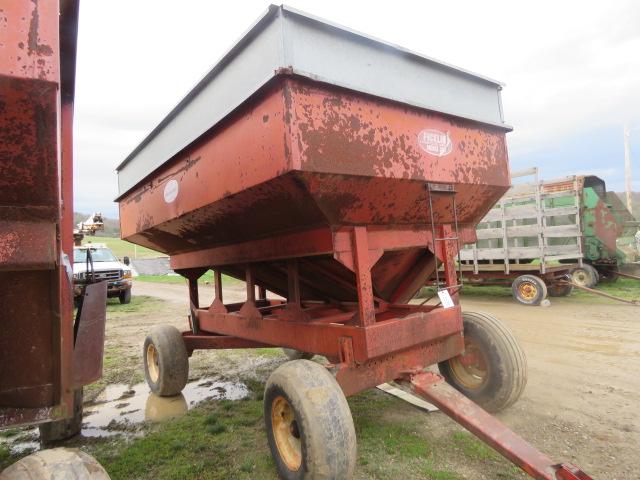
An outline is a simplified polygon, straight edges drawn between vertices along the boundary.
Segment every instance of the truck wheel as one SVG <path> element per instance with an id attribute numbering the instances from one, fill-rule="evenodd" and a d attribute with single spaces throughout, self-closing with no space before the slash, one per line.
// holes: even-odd
<path id="1" fill-rule="evenodd" d="M 448 383 L 489 412 L 498 412 L 513 404 L 520 396 L 526 384 L 527 378 L 527 367 L 525 354 L 509 329 L 496 318 L 489 314 L 472 312 L 464 312 L 463 320 L 465 351 L 460 355 L 438 364 L 440 372 Z"/>
<path id="2" fill-rule="evenodd" d="M 282 365 L 271 374 L 266 385 L 264 397 L 264 414 L 269 446 L 280 478 L 287 480 L 316 479 L 349 479 L 353 474 L 356 461 L 356 439 L 353 421 L 345 396 L 333 376 L 322 366 L 308 360 L 295 360 Z"/>
<path id="3" fill-rule="evenodd" d="M 289 359 L 290 360 L 297 360 L 304 359 L 309 360 L 313 358 L 314 354 L 306 352 L 304 352 L 294 349 L 286 348 L 282 349 L 284 353 Z"/>
<path id="4" fill-rule="evenodd" d="M 129 304 L 131 300 L 131 289 L 129 288 L 119 293 L 119 300 L 121 304 Z"/>
<path id="5" fill-rule="evenodd" d="M 182 335 L 178 329 L 169 325 L 160 325 L 152 328 L 145 340 L 143 350 L 144 367 L 146 380 L 152 392 L 160 396 L 173 396 L 181 392 L 187 382 L 189 369 L 188 356 Z"/>
<path id="6" fill-rule="evenodd" d="M 549 296 L 554 297 L 562 297 L 570 295 L 573 289 L 573 285 L 569 284 L 553 284 L 548 287 L 548 292 Z"/>
<path id="7" fill-rule="evenodd" d="M 23 480 L 46 479 L 85 480 L 110 480 L 109 475 L 94 457 L 78 449 L 57 448 L 42 450 L 21 459 L 4 470 L 0 474 L 0 480 Z"/>
<path id="8" fill-rule="evenodd" d="M 578 267 L 573 269 L 570 273 L 572 278 L 572 282 L 580 286 L 583 286 L 589 288 L 593 288 L 597 284 L 598 278 L 598 274 L 593 267 L 584 263 L 583 267 Z"/>
<path id="9" fill-rule="evenodd" d="M 517 277 L 512 284 L 512 292 L 515 299 L 520 303 L 526 305 L 539 305 L 547 296 L 547 289 L 546 285 L 542 279 L 534 275 L 522 275 Z"/>
<path id="10" fill-rule="evenodd" d="M 82 387 L 74 391 L 73 402 L 73 416 L 67 419 L 48 422 L 39 425 L 40 440 L 45 445 L 69 438 L 76 435 L 81 431 L 83 407 L 83 391 Z"/>

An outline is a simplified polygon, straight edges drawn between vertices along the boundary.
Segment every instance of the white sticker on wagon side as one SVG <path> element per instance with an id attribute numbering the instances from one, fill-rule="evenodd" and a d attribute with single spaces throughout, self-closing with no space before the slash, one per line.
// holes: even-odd
<path id="1" fill-rule="evenodd" d="M 173 179 L 168 181 L 165 185 L 164 190 L 164 199 L 166 203 L 170 203 L 174 202 L 178 195 L 179 191 L 179 185 L 177 180 Z"/>
<path id="2" fill-rule="evenodd" d="M 418 142 L 423 151 L 431 155 L 442 157 L 451 153 L 453 147 L 449 132 L 444 132 L 434 129 L 424 129 L 418 135 Z"/>
<path id="3" fill-rule="evenodd" d="M 454 307 L 454 303 L 452 298 L 448 290 L 441 290 L 437 292 L 443 308 L 445 309 Z"/>

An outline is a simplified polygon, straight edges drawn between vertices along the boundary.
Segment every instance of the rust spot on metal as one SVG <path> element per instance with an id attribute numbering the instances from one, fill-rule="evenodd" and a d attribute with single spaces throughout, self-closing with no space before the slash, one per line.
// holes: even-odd
<path id="1" fill-rule="evenodd" d="M 0 264 L 7 262 L 14 254 L 17 248 L 19 239 L 17 234 L 13 232 L 8 232 L 8 233 L 0 235 Z"/>
<path id="2" fill-rule="evenodd" d="M 34 5 L 28 33 L 28 50 L 30 54 L 50 56 L 53 54 L 53 49 L 48 45 L 38 43 L 39 23 L 39 9 L 38 0 L 31 0 Z"/>

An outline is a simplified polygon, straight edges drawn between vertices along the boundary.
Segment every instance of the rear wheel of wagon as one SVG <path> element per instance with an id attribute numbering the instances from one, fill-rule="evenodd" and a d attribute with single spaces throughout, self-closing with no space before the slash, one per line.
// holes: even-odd
<path id="1" fill-rule="evenodd" d="M 509 329 L 493 316 L 486 313 L 464 312 L 463 319 L 465 349 L 462 354 L 439 364 L 439 370 L 448 383 L 489 412 L 497 412 L 513 404 L 520 396 L 526 384 L 527 376 L 526 358 L 517 341 Z"/>
<path id="2" fill-rule="evenodd" d="M 160 396 L 173 396 L 181 392 L 188 380 L 188 356 L 182 335 L 177 328 L 167 325 L 154 326 L 145 340 L 143 350 L 144 367 L 146 380 L 153 393 Z"/>
<path id="3" fill-rule="evenodd" d="M 305 359 L 309 360 L 313 358 L 314 354 L 306 352 L 304 352 L 294 349 L 286 348 L 282 348 L 283 352 L 289 359 L 290 360 L 296 360 Z"/>
<path id="4" fill-rule="evenodd" d="M 545 282 L 540 278 L 534 275 L 522 275 L 517 277 L 512 284 L 512 292 L 515 299 L 520 303 L 526 305 L 539 305 L 547 296 L 547 288 Z"/>
<path id="5" fill-rule="evenodd" d="M 348 479 L 353 475 L 356 459 L 356 439 L 353 421 L 345 396 L 333 376 L 322 366 L 308 360 L 295 360 L 284 364 L 274 371 L 267 382 L 264 398 L 264 414 L 269 446 L 280 478 L 287 480 L 313 479 L 317 478 Z"/>

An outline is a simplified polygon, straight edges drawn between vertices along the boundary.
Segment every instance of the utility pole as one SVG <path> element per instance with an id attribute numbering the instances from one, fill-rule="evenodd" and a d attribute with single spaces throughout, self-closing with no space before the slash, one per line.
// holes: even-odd
<path id="1" fill-rule="evenodd" d="M 625 167 L 625 178 L 626 198 L 626 202 L 627 208 L 631 214 L 632 212 L 632 189 L 631 166 L 630 138 L 630 129 L 628 124 L 624 124 L 624 145 Z"/>

